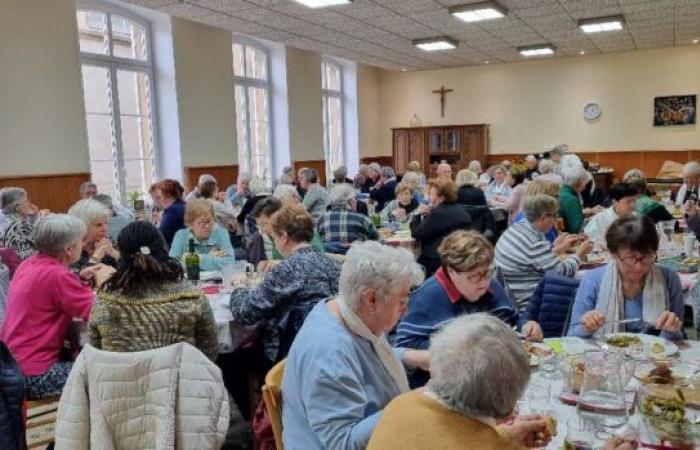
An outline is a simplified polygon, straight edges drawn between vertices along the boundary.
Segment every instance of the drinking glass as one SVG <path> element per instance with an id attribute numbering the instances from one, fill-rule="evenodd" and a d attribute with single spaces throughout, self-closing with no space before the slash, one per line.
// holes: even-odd
<path id="1" fill-rule="evenodd" d="M 547 379 L 551 379 L 557 377 L 558 361 L 557 356 L 553 352 L 548 354 L 538 357 L 539 361 L 540 377 Z"/>
<path id="2" fill-rule="evenodd" d="M 575 416 L 567 421 L 567 429 L 563 449 L 566 450 L 594 450 L 594 445 L 595 427 L 593 423 L 579 416 Z"/>
<path id="3" fill-rule="evenodd" d="M 530 383 L 527 390 L 527 396 L 529 403 L 530 414 L 551 415 L 552 406 L 551 405 L 551 382 L 545 379 L 535 378 Z"/>
<path id="4" fill-rule="evenodd" d="M 669 248 L 673 248 L 673 242 L 672 238 L 676 220 L 669 220 L 660 222 L 662 230 L 666 237 L 666 241 L 668 244 Z"/>
<path id="5" fill-rule="evenodd" d="M 625 392 L 622 378 L 627 376 L 626 370 L 622 369 L 619 354 L 602 351 L 593 351 L 585 353 L 585 369 L 577 408 L 580 416 L 585 420 L 593 421 L 601 432 L 607 429 L 620 427 L 628 421 L 628 410 L 625 400 Z"/>

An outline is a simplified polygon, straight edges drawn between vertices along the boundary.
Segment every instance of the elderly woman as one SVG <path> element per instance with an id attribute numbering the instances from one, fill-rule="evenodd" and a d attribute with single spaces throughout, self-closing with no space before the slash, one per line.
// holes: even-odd
<path id="1" fill-rule="evenodd" d="M 365 164 L 359 164 L 358 172 L 354 178 L 353 183 L 355 189 L 359 190 L 364 193 L 368 193 L 371 188 L 374 184 L 371 179 L 369 175 L 369 166 Z"/>
<path id="2" fill-rule="evenodd" d="M 441 260 L 437 250 L 444 237 L 457 229 L 472 229 L 473 221 L 469 213 L 460 205 L 456 204 L 457 196 L 456 184 L 452 180 L 432 179 L 428 181 L 428 190 L 430 202 L 430 207 L 422 206 L 412 220 L 410 224 L 412 237 L 421 245 L 421 253 L 417 261 L 425 267 L 427 276 L 432 276 L 441 265 Z"/>
<path id="3" fill-rule="evenodd" d="M 674 219 L 670 212 L 666 208 L 666 207 L 653 199 L 648 195 L 646 178 L 643 172 L 637 169 L 633 169 L 625 173 L 622 181 L 633 187 L 637 193 L 637 197 L 634 209 L 636 213 L 641 216 L 646 216 L 650 218 L 656 223 L 662 221 L 666 221 Z"/>
<path id="4" fill-rule="evenodd" d="M 397 183 L 398 185 L 394 169 L 388 166 L 383 166 L 380 171 L 380 181 L 370 191 L 370 198 L 377 203 L 376 210 L 381 211 L 385 205 L 395 198 L 395 190 Z"/>
<path id="5" fill-rule="evenodd" d="M 428 349 L 430 336 L 447 323 L 462 315 L 483 312 L 489 313 L 511 326 L 517 326 L 528 340 L 542 340 L 542 333 L 538 324 L 533 321 L 526 322 L 519 314 L 517 308 L 507 296 L 502 286 L 492 277 L 493 247 L 485 237 L 473 231 L 455 231 L 444 239 L 438 249 L 443 266 L 419 288 L 414 292 L 408 306 L 408 312 L 400 322 L 394 342 L 395 346 L 403 348 Z M 429 380 L 429 374 L 416 369 L 409 378 L 413 388 L 424 385 Z"/>
<path id="6" fill-rule="evenodd" d="M 486 207 L 487 203 L 483 190 L 477 187 L 478 179 L 478 174 L 469 169 L 462 169 L 456 174 L 455 182 L 458 189 L 457 194 L 457 204 L 478 206 L 482 205 Z M 479 161 L 472 161 L 477 163 Z"/>
<path id="7" fill-rule="evenodd" d="M 638 194 L 636 188 L 629 184 L 622 182 L 614 185 L 609 189 L 608 194 L 612 202 L 612 206 L 593 216 L 584 229 L 584 233 L 592 240 L 603 247 L 605 246 L 605 234 L 610 225 L 619 218 L 634 214 L 635 202 Z"/>
<path id="8" fill-rule="evenodd" d="M 404 174 L 400 184 L 404 184 L 410 187 L 413 197 L 421 204 L 426 204 L 428 199 L 423 196 L 422 190 L 425 186 L 425 182 L 422 180 L 423 174 L 417 172 L 409 171 Z"/>
<path id="9" fill-rule="evenodd" d="M 288 201 L 297 204 L 301 202 L 301 198 L 296 188 L 292 185 L 279 184 L 274 190 L 272 196 L 282 201 Z"/>
<path id="10" fill-rule="evenodd" d="M 493 181 L 484 188 L 484 193 L 488 203 L 494 205 L 500 205 L 512 194 L 512 189 L 507 182 L 507 177 L 508 173 L 504 166 L 498 165 L 493 170 Z"/>
<path id="11" fill-rule="evenodd" d="M 446 162 L 444 161 L 439 164 L 438 165 L 436 169 L 436 174 L 438 179 L 451 180 L 452 178 L 452 166 Z"/>
<path id="12" fill-rule="evenodd" d="M 171 245 L 176 232 L 185 227 L 184 220 L 184 216 L 186 203 L 182 200 L 184 189 L 178 181 L 171 179 L 167 179 L 160 181 L 157 185 L 157 194 L 160 198 L 159 202 L 163 210 L 160 221 L 159 228 L 165 239 L 167 244 Z"/>
<path id="13" fill-rule="evenodd" d="M 249 184 L 252 178 L 250 174 L 243 172 L 238 175 L 236 184 L 233 184 L 228 187 L 226 191 L 226 196 L 230 204 L 234 207 L 241 207 L 253 196 L 249 188 Z"/>
<path id="14" fill-rule="evenodd" d="M 418 213 L 418 207 L 420 206 L 420 202 L 412 195 L 413 193 L 412 187 L 403 181 L 397 185 L 395 190 L 396 198 L 388 203 L 380 213 L 381 220 L 384 222 L 406 222 L 411 220 L 416 213 Z"/>
<path id="15" fill-rule="evenodd" d="M 560 204 L 559 216 L 564 220 L 564 231 L 571 233 L 578 233 L 582 231 L 584 226 L 584 214 L 580 192 L 585 188 L 586 182 L 586 172 L 583 166 L 571 165 L 562 168 L 562 175 L 564 182 L 559 191 L 559 206 Z"/>
<path id="16" fill-rule="evenodd" d="M 416 173 L 419 177 L 419 183 L 418 187 L 423 187 L 427 184 L 427 180 L 425 174 L 421 170 L 421 164 L 417 161 L 411 161 L 406 165 L 407 173 L 410 172 Z"/>
<path id="17" fill-rule="evenodd" d="M 373 187 L 378 184 L 380 180 L 380 176 L 381 166 L 378 162 L 373 162 L 368 165 L 368 174 Z"/>
<path id="18" fill-rule="evenodd" d="M 551 271 L 567 276 L 574 276 L 581 264 L 593 247 L 593 242 L 584 240 L 573 255 L 567 253 L 581 238 L 577 236 L 568 236 L 555 246 L 544 236 L 555 224 L 559 207 L 556 199 L 546 195 L 527 196 L 523 202 L 523 211 L 527 221 L 511 225 L 501 237 L 496 245 L 495 258 L 496 264 L 500 269 L 511 298 L 515 300 L 521 313 L 525 310 L 529 298 L 546 272 Z"/>
<path id="19" fill-rule="evenodd" d="M 523 199 L 528 196 L 542 194 L 550 196 L 554 198 L 558 198 L 558 193 L 560 189 L 560 185 L 555 182 L 543 180 L 539 178 L 527 185 Z M 558 233 L 554 225 L 550 230 L 545 233 L 547 240 L 554 243 L 558 236 Z M 524 222 L 527 220 L 522 210 L 522 200 L 521 202 L 520 209 L 511 222 L 516 223 Z"/>
<path id="20" fill-rule="evenodd" d="M 250 325 L 263 322 L 260 334 L 264 347 L 264 353 L 268 363 L 272 364 L 285 358 L 295 336 L 309 311 L 320 301 L 337 293 L 340 268 L 334 260 L 315 251 L 310 244 L 314 230 L 312 216 L 300 205 L 287 204 L 272 216 L 270 226 L 276 249 L 285 259 L 268 272 L 261 284 L 255 287 L 237 286 L 231 294 L 230 305 L 234 321 Z"/>
<path id="21" fill-rule="evenodd" d="M 78 277 L 68 269 L 80 258 L 86 227 L 83 221 L 71 216 L 61 214 L 47 216 L 36 225 L 33 236 L 38 252 L 23 262 L 15 274 L 9 290 L 6 312 L 0 338 L 7 345 L 18 362 L 25 377 L 26 394 L 30 400 L 60 395 L 73 363 L 60 357 L 74 317 L 88 320 L 95 295 L 89 284 L 82 283 L 96 279 L 100 284 L 112 271 L 101 264 L 82 270 Z"/>
<path id="22" fill-rule="evenodd" d="M 120 252 L 113 245 L 108 236 L 109 224 L 111 213 L 103 204 L 91 198 L 78 201 L 68 210 L 68 214 L 83 221 L 86 227 L 86 234 L 85 234 L 80 258 L 71 266 L 73 270 L 79 271 L 91 264 L 102 263 L 115 268 L 120 257 Z"/>
<path id="23" fill-rule="evenodd" d="M 324 214 L 329 204 L 329 198 L 327 190 L 319 184 L 319 175 L 317 170 L 309 168 L 302 170 L 300 174 L 300 186 L 305 192 L 302 203 L 313 217 L 316 220 Z"/>
<path id="24" fill-rule="evenodd" d="M 523 175 L 526 180 L 533 180 L 539 176 L 538 165 L 539 161 L 535 155 L 529 155 L 525 158 L 526 168 Z"/>
<path id="25" fill-rule="evenodd" d="M 332 184 L 341 184 L 345 183 L 348 184 L 353 185 L 353 180 L 347 179 L 348 172 L 348 168 L 345 166 L 339 166 L 333 171 L 333 175 Z"/>
<path id="26" fill-rule="evenodd" d="M 561 175 L 555 172 L 559 166 L 555 162 L 550 159 L 541 159 L 538 165 L 538 170 L 539 176 L 536 178 L 537 180 L 554 182 L 561 186 L 563 183 L 563 179 Z"/>
<path id="27" fill-rule="evenodd" d="M 219 271 L 226 265 L 235 261 L 235 255 L 228 232 L 216 224 L 212 203 L 205 199 L 197 199 L 189 202 L 186 207 L 185 214 L 185 223 L 187 228 L 179 230 L 175 235 L 170 250 L 170 257 L 180 260 L 184 263 L 184 256 L 188 253 L 190 240 L 194 241 L 195 252 L 199 255 L 200 263 L 200 269 L 204 271 Z"/>
<path id="28" fill-rule="evenodd" d="M 677 190 L 672 191 L 671 199 L 676 205 L 681 206 L 691 199 L 697 202 L 700 197 L 700 192 L 698 188 L 700 183 L 700 164 L 696 161 L 690 161 L 684 165 L 682 173 L 683 183 Z"/>
<path id="29" fill-rule="evenodd" d="M 199 198 L 204 199 L 210 202 L 213 208 L 216 221 L 219 226 L 230 232 L 236 232 L 237 214 L 231 206 L 220 200 L 220 192 L 216 180 L 208 180 L 203 182 L 199 186 Z"/>
<path id="30" fill-rule="evenodd" d="M 410 391 L 399 396 L 386 407 L 367 446 L 368 450 L 476 449 L 483 450 L 523 450 L 528 447 L 545 447 L 551 437 L 545 418 L 539 415 L 519 416 L 511 425 L 497 425 L 512 417 L 517 401 L 523 396 L 530 378 L 529 358 L 516 334 L 507 324 L 487 314 L 480 313 L 457 318 L 434 335 L 430 347 L 430 368 L 432 377 L 426 389 Z"/>
<path id="31" fill-rule="evenodd" d="M 5 247 L 12 248 L 18 254 L 21 259 L 25 259 L 36 252 L 36 245 L 32 239 L 33 225 L 34 218 L 38 211 L 36 207 L 29 202 L 26 191 L 22 188 L 16 187 L 8 187 L 0 190 L 0 209 L 3 213 L 0 217 L 0 247 Z"/>
<path id="32" fill-rule="evenodd" d="M 653 221 L 646 217 L 625 217 L 614 222 L 606 232 L 607 247 L 612 256 L 608 264 L 588 272 L 581 280 L 573 308 L 569 336 L 590 337 L 595 333 L 631 332 L 656 334 L 660 331 L 662 337 L 669 339 L 683 339 L 682 325 L 684 314 L 684 305 L 681 283 L 677 274 L 669 269 L 655 264 L 659 240 Z M 624 319 L 638 319 L 625 324 L 611 322 Z"/>
<path id="33" fill-rule="evenodd" d="M 90 344 L 97 348 L 114 352 L 135 352 L 164 347 L 180 342 L 186 342 L 198 348 L 214 362 L 217 356 L 218 344 L 213 314 L 207 300 L 201 292 L 184 279 L 183 269 L 179 262 L 169 256 L 162 236 L 154 225 L 146 222 L 134 222 L 127 226 L 119 236 L 118 244 L 123 256 L 116 272 L 104 283 L 98 294 L 90 315 L 89 328 Z"/>
<path id="34" fill-rule="evenodd" d="M 332 253 L 345 254 L 350 245 L 357 240 L 379 240 L 379 235 L 372 221 L 366 216 L 356 212 L 356 205 L 355 192 L 351 185 L 341 184 L 333 187 L 330 196 L 330 210 L 319 218 L 316 229 L 328 252 Z"/>
<path id="35" fill-rule="evenodd" d="M 319 302 L 308 316 L 287 357 L 282 387 L 283 403 L 283 439 L 285 448 L 312 450 L 348 450 L 365 448 L 384 407 L 396 396 L 409 390 L 404 366 L 427 368 L 427 352 L 421 351 L 391 348 L 385 337 L 405 311 L 411 286 L 420 283 L 423 274 L 408 250 L 381 245 L 372 241 L 352 246 L 340 274 L 340 293 L 337 298 Z"/>

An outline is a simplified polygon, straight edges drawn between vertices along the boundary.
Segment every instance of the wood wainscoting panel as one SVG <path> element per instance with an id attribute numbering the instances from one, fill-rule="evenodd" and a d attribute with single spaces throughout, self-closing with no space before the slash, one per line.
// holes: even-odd
<path id="1" fill-rule="evenodd" d="M 368 164 L 376 162 L 382 166 L 387 166 L 394 167 L 394 158 L 390 154 L 386 156 L 375 156 L 365 157 L 361 158 L 361 164 Z M 413 156 L 412 154 L 408 157 Z M 421 162 L 423 161 L 418 161 Z"/>
<path id="2" fill-rule="evenodd" d="M 322 186 L 326 185 L 326 160 L 304 160 L 302 161 L 294 161 L 293 164 L 295 175 L 296 176 L 301 168 L 309 168 L 316 169 L 319 175 L 319 182 Z"/>
<path id="3" fill-rule="evenodd" d="M 57 213 L 63 213 L 67 211 L 69 207 L 79 200 L 79 188 L 82 183 L 90 180 L 90 173 L 68 173 L 62 174 L 20 175 L 0 177 L 0 188 L 5 187 L 22 187 L 27 191 L 29 200 L 41 209 L 47 209 Z"/>
<path id="4" fill-rule="evenodd" d="M 216 178 L 220 190 L 225 190 L 231 185 L 236 183 L 239 170 L 239 165 L 221 165 L 219 166 L 193 166 L 185 167 L 184 172 L 186 190 L 191 191 L 197 185 L 199 177 L 204 174 L 210 174 Z"/>

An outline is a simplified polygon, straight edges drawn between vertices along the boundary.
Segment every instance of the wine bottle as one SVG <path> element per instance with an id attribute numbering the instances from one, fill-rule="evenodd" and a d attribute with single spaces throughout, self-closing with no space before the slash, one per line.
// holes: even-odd
<path id="1" fill-rule="evenodd" d="M 189 247 L 188 252 L 185 256 L 185 264 L 186 268 L 187 278 L 192 281 L 198 281 L 200 278 L 200 259 L 199 255 L 195 252 L 194 243 L 194 239 L 190 237 L 189 242 Z"/>

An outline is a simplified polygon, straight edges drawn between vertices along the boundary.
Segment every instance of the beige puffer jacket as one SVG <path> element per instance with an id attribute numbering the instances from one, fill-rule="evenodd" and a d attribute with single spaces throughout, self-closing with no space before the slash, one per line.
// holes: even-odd
<path id="1" fill-rule="evenodd" d="M 229 425 L 229 404 L 220 369 L 197 349 L 185 342 L 154 350 L 131 353 L 104 352 L 86 344 L 73 367 L 60 400 L 56 428 L 56 450 L 84 450 L 189 449 L 198 450 L 221 449 Z"/>

